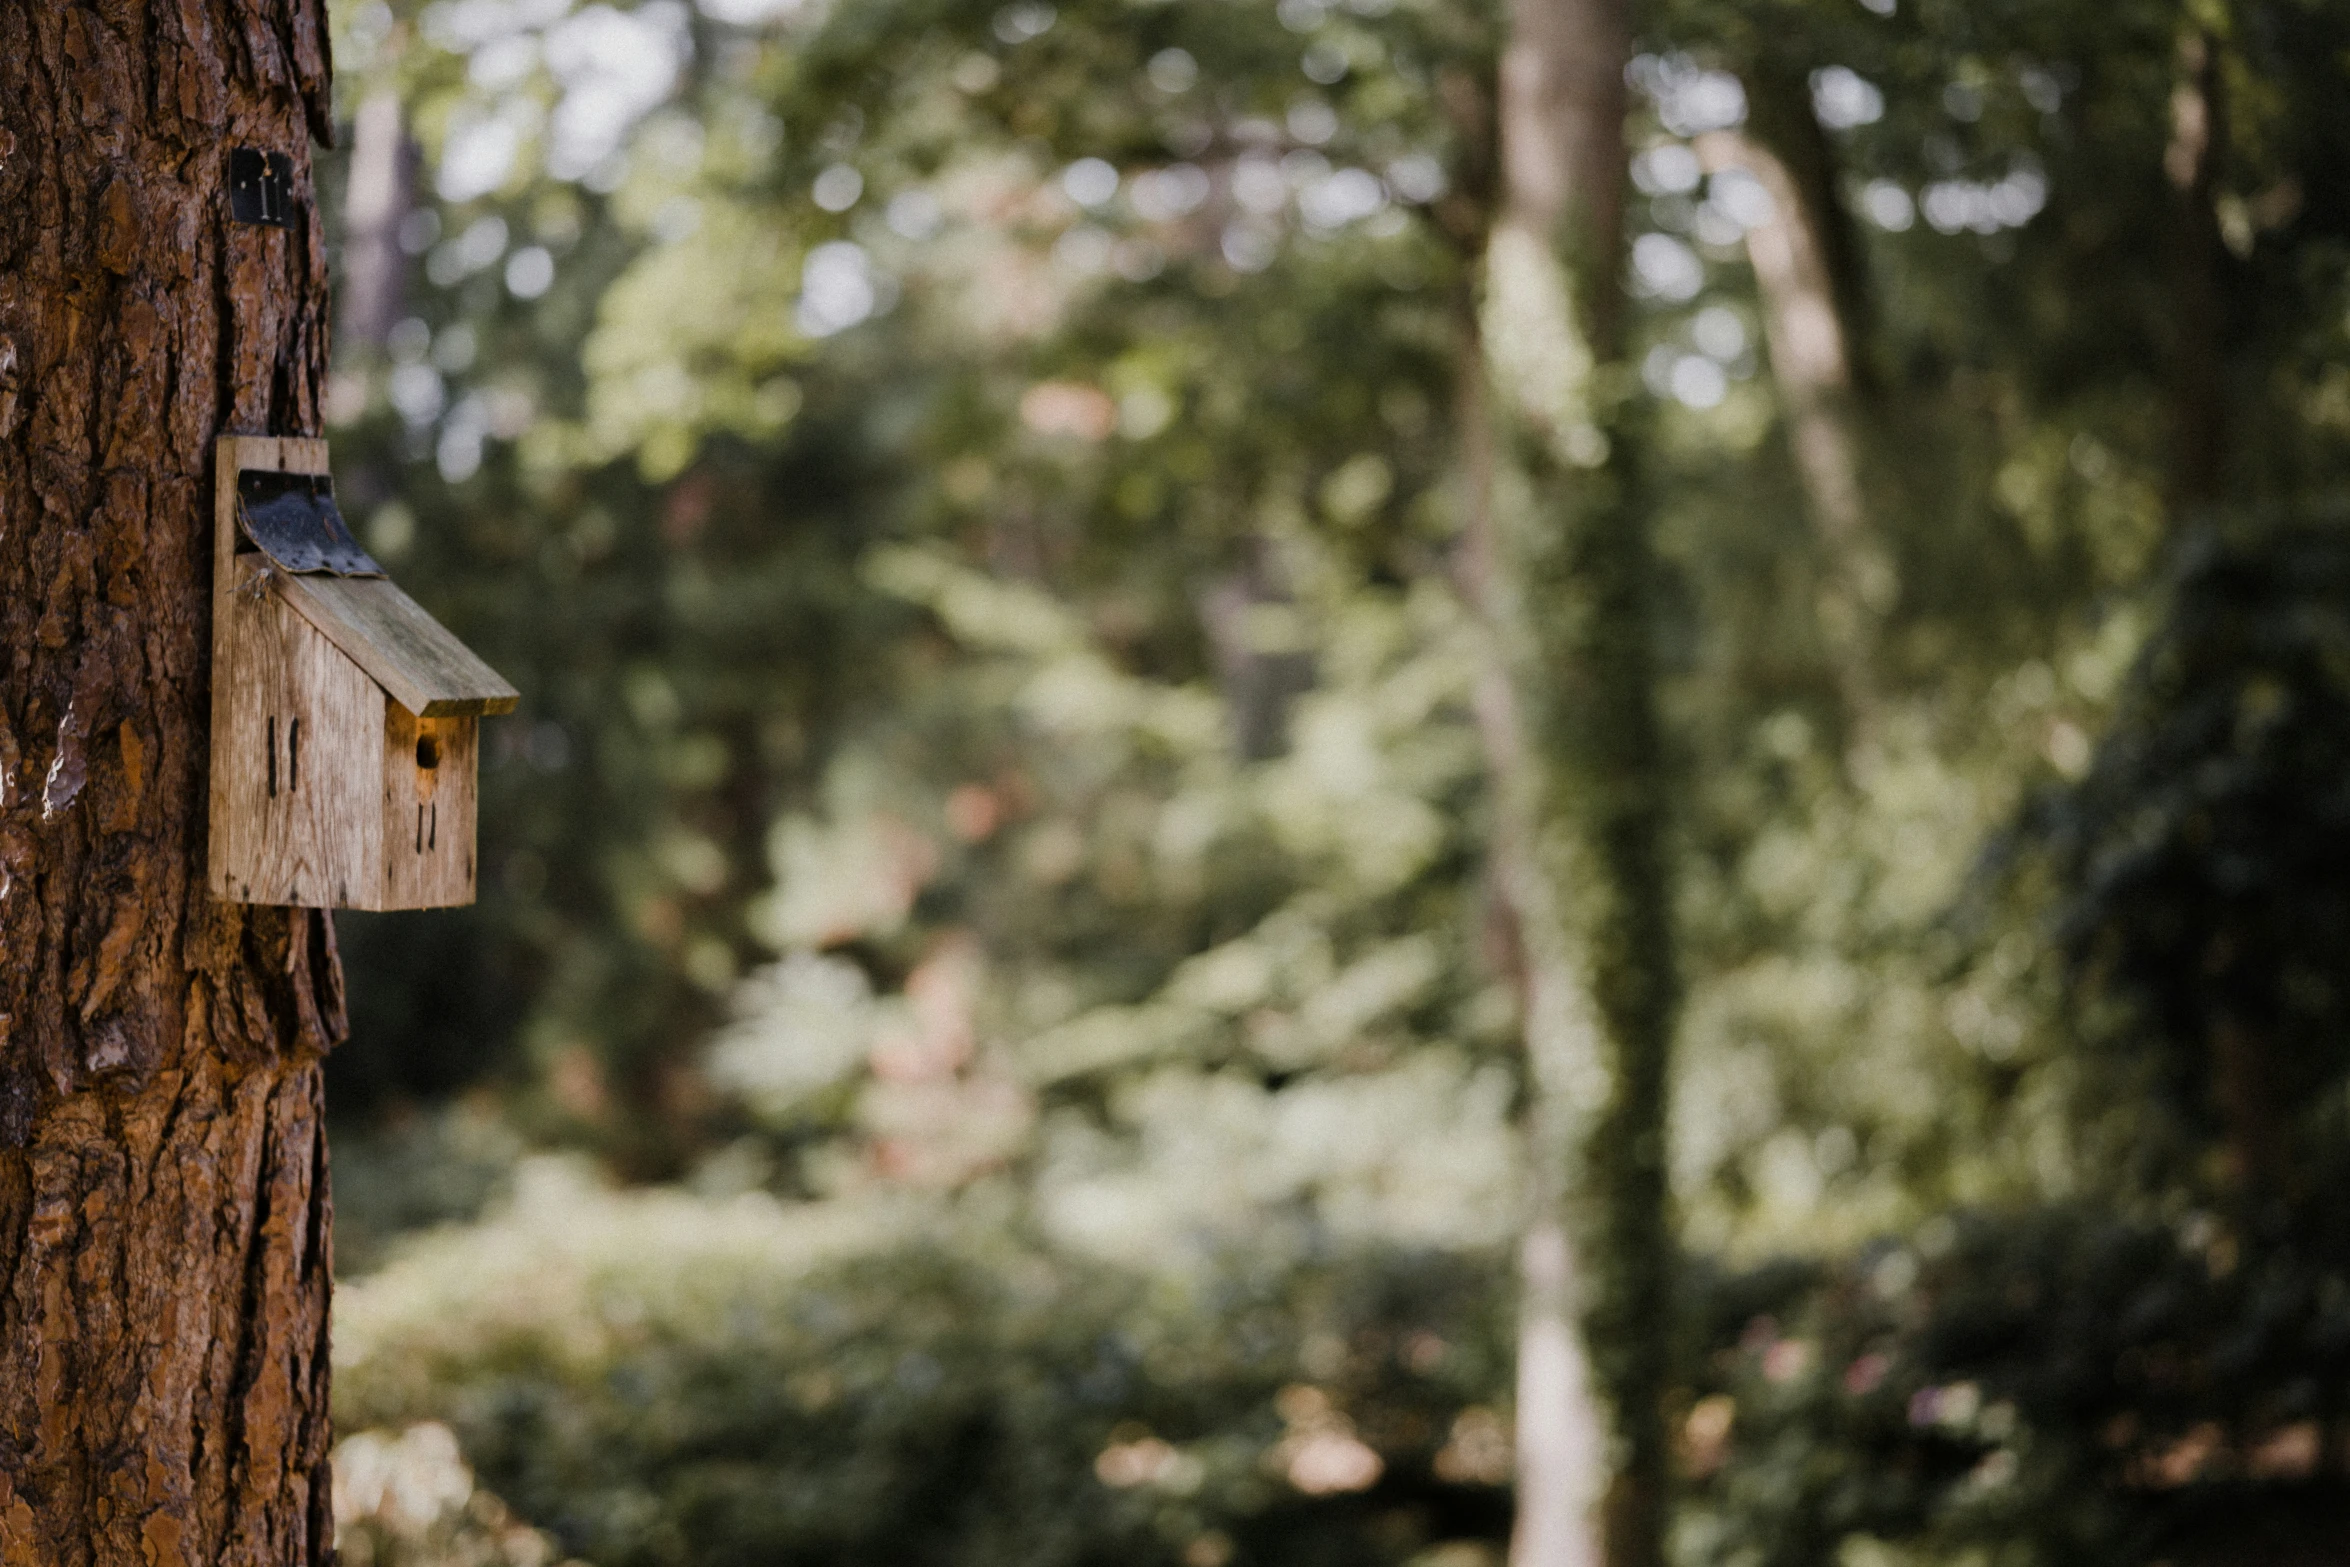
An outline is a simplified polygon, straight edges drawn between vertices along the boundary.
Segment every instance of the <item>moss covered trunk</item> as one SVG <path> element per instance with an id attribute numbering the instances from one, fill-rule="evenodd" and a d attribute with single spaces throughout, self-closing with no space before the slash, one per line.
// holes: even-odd
<path id="1" fill-rule="evenodd" d="M 324 252 L 311 201 L 308 146 L 330 130 L 325 22 L 321 0 L 157 0 L 152 4 L 0 0 L 0 1564 L 323 1564 L 331 1553 L 326 1411 L 329 1230 L 319 1060 L 342 1032 L 340 972 L 324 917 L 213 905 L 204 892 L 211 462 L 220 433 L 316 433 L 327 338 Z M 232 223 L 226 187 L 232 146 L 287 154 L 295 199 L 290 228 Z"/>
<path id="2" fill-rule="evenodd" d="M 1571 965 L 1577 1027 L 1529 1028 L 1540 1084 L 1532 1157 L 1556 1168 L 1538 1187 L 1559 1194 L 1557 1212 L 1536 1215 L 1524 1253 L 1527 1303 L 1582 1323 L 1589 1367 L 1611 1410 L 1606 1484 L 1521 1463 L 1518 1567 L 1554 1567 L 1588 1558 L 1594 1531 L 1609 1567 L 1650 1567 L 1661 1560 L 1670 1462 L 1663 1415 L 1672 1339 L 1664 1118 L 1677 985 L 1666 842 L 1666 768 L 1654 693 L 1654 560 L 1641 481 L 1639 380 L 1626 363 L 1622 265 L 1627 175 L 1625 70 L 1631 47 L 1626 0 L 1513 0 L 1499 81 L 1500 203 L 1488 255 L 1484 341 L 1523 498 L 1498 558 L 1496 592 L 1534 760 L 1538 851 L 1555 891 L 1559 962 Z M 1520 1398 L 1582 1398 L 1572 1376 L 1531 1386 L 1521 1371 Z M 1522 1437 L 1553 1415 L 1520 1409 Z M 1528 1322 L 1521 1352 L 1544 1341 Z M 1562 1045 L 1545 1052 L 1536 1036 L 1547 1031 Z"/>

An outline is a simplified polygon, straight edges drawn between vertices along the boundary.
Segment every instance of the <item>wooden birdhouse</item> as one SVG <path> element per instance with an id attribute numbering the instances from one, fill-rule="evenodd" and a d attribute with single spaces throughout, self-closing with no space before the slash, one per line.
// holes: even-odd
<path id="1" fill-rule="evenodd" d="M 381 910 L 458 905 L 473 901 L 479 719 L 515 708 L 517 692 L 396 586 L 355 541 L 334 502 L 324 440 L 229 436 L 218 443 L 214 577 L 209 883 L 214 898 L 239 903 Z"/>

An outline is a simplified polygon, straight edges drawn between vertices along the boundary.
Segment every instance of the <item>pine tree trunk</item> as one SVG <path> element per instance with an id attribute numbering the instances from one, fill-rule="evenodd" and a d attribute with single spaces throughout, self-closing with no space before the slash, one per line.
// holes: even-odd
<path id="1" fill-rule="evenodd" d="M 1589 1515 L 1594 1475 L 1541 1476 L 1523 1453 L 1516 1567 L 1565 1567 L 1602 1553 L 1611 1567 L 1652 1567 L 1661 1560 L 1670 1468 L 1662 1405 L 1670 1372 L 1672 1252 L 1665 1177 L 1665 1110 L 1676 981 L 1666 844 L 1666 772 L 1654 693 L 1653 556 L 1639 484 L 1640 417 L 1624 352 L 1625 71 L 1631 36 L 1625 0 L 1513 0 L 1499 89 L 1501 196 L 1488 259 L 1483 340 L 1527 503 L 1494 570 L 1534 767 L 1534 857 L 1545 862 L 1580 1027 L 1555 1031 L 1590 1041 L 1538 1069 L 1533 1159 L 1559 1161 L 1556 1210 L 1534 1215 L 1524 1253 L 1526 1304 L 1584 1324 L 1584 1347 L 1542 1393 L 1521 1379 L 1521 1395 L 1588 1402 L 1576 1374 L 1591 1374 L 1612 1407 L 1612 1467 L 1597 1521 Z M 1521 1329 L 1521 1353 L 1541 1352 L 1558 1337 L 1531 1320 Z M 1559 1411 L 1519 1410 L 1523 1437 L 1560 1422 Z M 1524 931 L 1530 970 L 1549 937 Z M 1586 1423 L 1582 1409 L 1567 1409 L 1561 1431 Z M 1538 1018 L 1529 1015 L 1529 1046 L 1539 1046 Z"/>
<path id="2" fill-rule="evenodd" d="M 223 432 L 315 433 L 328 344 L 323 249 L 310 198 L 309 142 L 330 133 L 327 48 L 321 0 L 157 0 L 150 4 L 0 0 L 0 669 L 0 1565 L 322 1564 L 330 1557 L 326 1348 L 330 1237 L 318 1063 L 342 1032 L 340 971 L 324 917 L 214 905 L 204 891 L 211 477 L 214 439 Z M 291 230 L 231 223 L 225 183 L 234 145 L 290 156 L 298 206 Z"/>

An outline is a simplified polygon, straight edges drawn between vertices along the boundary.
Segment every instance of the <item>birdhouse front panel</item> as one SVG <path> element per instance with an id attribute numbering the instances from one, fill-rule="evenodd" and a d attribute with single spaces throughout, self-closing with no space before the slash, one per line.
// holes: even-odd
<path id="1" fill-rule="evenodd" d="M 352 536 L 335 505 L 323 441 L 230 436 L 220 443 L 216 510 L 210 887 L 225 902 L 400 910 L 468 903 L 474 896 L 479 718 L 513 710 L 517 693 L 387 579 Z"/>
<path id="2" fill-rule="evenodd" d="M 471 901 L 475 878 L 475 791 L 472 784 L 477 775 L 478 721 L 470 717 L 420 718 L 395 702 L 389 703 L 384 735 L 382 812 L 388 907 L 436 907 Z"/>

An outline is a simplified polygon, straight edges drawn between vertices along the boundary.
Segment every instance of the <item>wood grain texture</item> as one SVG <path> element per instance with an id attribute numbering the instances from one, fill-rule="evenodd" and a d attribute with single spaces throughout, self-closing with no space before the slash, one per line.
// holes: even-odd
<path id="1" fill-rule="evenodd" d="M 172 0 L 152 5 L 0 0 L 0 1563 L 17 1567 L 322 1567 L 330 1555 L 326 1342 L 331 1243 L 319 1061 L 345 1027 L 331 923 L 318 914 L 213 903 L 204 890 L 215 437 L 224 431 L 315 433 L 327 363 L 327 278 L 310 174 L 309 140 L 331 124 L 322 0 Z M 294 160 L 296 210 L 290 230 L 231 224 L 224 189 L 230 148 L 282 151 Z"/>
<path id="2" fill-rule="evenodd" d="M 288 602 L 410 712 L 431 717 L 504 714 L 516 709 L 518 692 L 411 598 L 387 579 L 281 575 L 278 585 Z M 231 436 L 220 439 L 215 480 L 214 583 L 227 585 L 242 536 L 237 519 L 237 473 L 246 470 L 329 475 L 329 447 L 322 439 Z"/>
<path id="3" fill-rule="evenodd" d="M 519 700 L 515 689 L 388 579 L 289 574 L 280 579 L 285 599 L 374 679 L 396 701 L 414 713 L 429 717 L 502 714 L 513 711 Z"/>
<path id="4" fill-rule="evenodd" d="M 284 576 L 255 551 L 232 558 L 229 590 L 216 601 L 214 717 L 210 801 L 209 887 L 215 897 L 239 903 L 372 909 L 389 906 L 384 901 L 385 841 L 380 808 L 387 698 L 367 676 L 279 597 Z"/>
<path id="5" fill-rule="evenodd" d="M 324 442 L 235 437 L 220 441 L 215 489 L 209 891 L 222 901 L 283 906 L 396 910 L 463 905 L 474 899 L 478 720 L 468 713 L 422 715 L 388 694 L 377 678 L 387 648 L 400 691 L 413 696 L 420 667 L 439 677 L 470 664 L 469 687 L 443 683 L 441 692 L 503 690 L 510 709 L 514 693 L 449 634 L 386 582 L 289 574 L 244 540 L 237 519 L 238 475 L 252 471 L 325 472 Z M 442 695 L 436 705 L 477 705 L 494 697 Z M 370 668 L 346 655 L 351 644 L 378 655 Z M 388 614 L 398 634 L 378 634 Z M 349 587 L 390 591 L 346 596 Z"/>
<path id="6" fill-rule="evenodd" d="M 411 909 L 471 904 L 475 895 L 478 720 L 470 717 L 441 718 L 419 717 L 393 702 L 383 731 L 381 820 L 384 872 L 381 907 Z"/>

